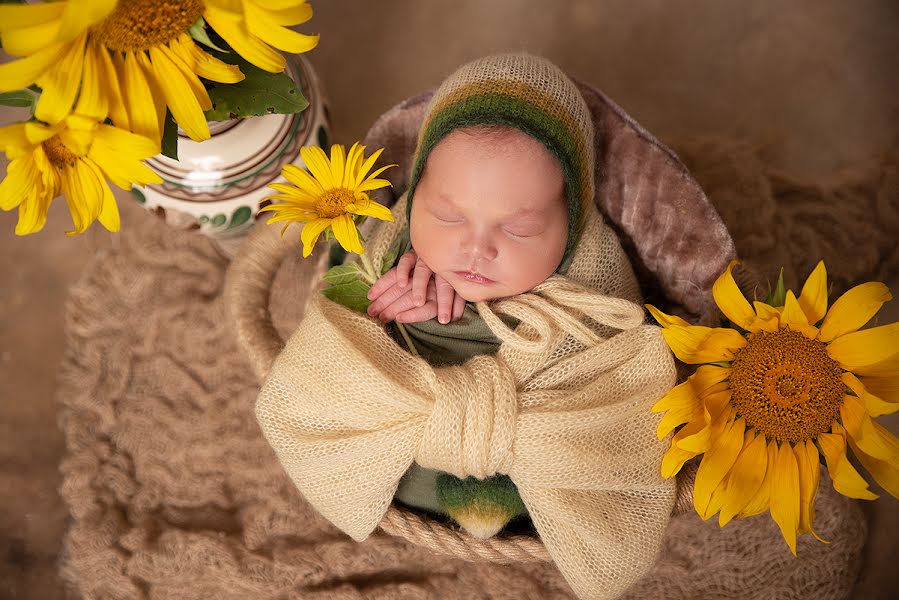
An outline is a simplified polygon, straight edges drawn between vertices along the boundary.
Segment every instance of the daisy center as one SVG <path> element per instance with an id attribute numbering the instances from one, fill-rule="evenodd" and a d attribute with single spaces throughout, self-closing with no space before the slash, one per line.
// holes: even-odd
<path id="1" fill-rule="evenodd" d="M 316 206 L 316 213 L 323 218 L 334 218 L 346 213 L 348 207 L 356 201 L 354 194 L 350 190 L 343 188 L 335 188 L 337 189 L 326 190 L 318 199 Z"/>
<path id="2" fill-rule="evenodd" d="M 744 417 L 747 423 L 769 438 L 796 443 L 815 438 L 821 433 L 828 432 L 839 413 L 845 390 L 841 377 L 843 370 L 827 353 L 825 344 L 808 338 L 799 332 L 785 328 L 773 333 L 761 331 L 751 336 L 748 345 L 739 352 L 732 363 L 730 386 L 732 390 L 732 402 L 738 414 Z"/>
<path id="3" fill-rule="evenodd" d="M 187 31 L 203 14 L 204 6 L 202 0 L 119 0 L 115 10 L 103 21 L 91 29 L 92 38 L 110 49 L 122 51 L 145 51 L 152 47 L 168 43 Z"/>
<path id="4" fill-rule="evenodd" d="M 58 136 L 54 136 L 41 144 L 49 162 L 58 168 L 61 168 L 72 165 L 77 161 L 78 156 L 65 146 Z"/>

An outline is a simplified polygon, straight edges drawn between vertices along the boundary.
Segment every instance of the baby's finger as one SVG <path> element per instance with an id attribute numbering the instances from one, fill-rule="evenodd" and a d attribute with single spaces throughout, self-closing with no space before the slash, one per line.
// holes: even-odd
<path id="1" fill-rule="evenodd" d="M 369 306 L 367 310 L 368 315 L 374 317 L 379 317 L 379 314 L 386 308 L 394 303 L 405 294 L 409 291 L 408 290 L 404 290 L 395 285 L 390 287 L 374 300 Z"/>
<path id="2" fill-rule="evenodd" d="M 461 319 L 465 310 L 466 300 L 461 296 L 457 293 L 454 298 L 452 316 L 452 321 L 457 321 Z"/>
<path id="3" fill-rule="evenodd" d="M 430 268 L 422 261 L 418 260 L 416 264 L 412 279 L 412 295 L 417 306 L 423 306 L 427 300 L 427 288 L 433 274 Z"/>
<path id="4" fill-rule="evenodd" d="M 383 309 L 378 316 L 381 321 L 386 323 L 395 319 L 397 315 L 416 307 L 411 294 L 407 288 L 401 296 L 388 306 Z"/>
<path id="5" fill-rule="evenodd" d="M 436 301 L 430 301 L 421 306 L 417 306 L 396 315 L 395 320 L 399 323 L 416 323 L 431 320 L 437 316 L 437 305 Z"/>
<path id="6" fill-rule="evenodd" d="M 397 271 L 397 282 L 400 287 L 405 288 L 409 282 L 410 275 L 418 259 L 417 254 L 413 251 L 409 251 L 402 256 L 398 262 L 396 267 Z"/>
<path id="7" fill-rule="evenodd" d="M 434 278 L 435 282 L 437 301 L 437 308 L 438 312 L 437 317 L 439 322 L 443 324 L 449 323 L 453 315 L 454 301 L 455 291 L 449 283 L 445 279 L 440 276 L 435 274 Z"/>
<path id="8" fill-rule="evenodd" d="M 392 268 L 379 278 L 371 287 L 367 294 L 368 299 L 374 301 L 390 288 L 397 284 L 397 279 L 398 277 L 396 268 Z"/>

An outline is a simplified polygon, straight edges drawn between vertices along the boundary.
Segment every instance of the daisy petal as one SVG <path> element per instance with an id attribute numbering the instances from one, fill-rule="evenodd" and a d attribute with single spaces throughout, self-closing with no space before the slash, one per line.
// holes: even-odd
<path id="1" fill-rule="evenodd" d="M 366 198 L 354 203 L 353 210 L 349 211 L 354 214 L 368 216 L 381 220 L 388 221 L 393 221 L 394 219 L 390 209 L 376 202 Z"/>
<path id="2" fill-rule="evenodd" d="M 857 331 L 869 321 L 880 309 L 883 304 L 892 299 L 889 288 L 881 282 L 866 282 L 850 289 L 837 299 L 825 317 L 820 329 L 819 340 L 826 343 L 846 334 Z"/>
<path id="3" fill-rule="evenodd" d="M 303 254 L 304 258 L 309 256 L 312 252 L 313 247 L 317 241 L 321 233 L 327 229 L 332 223 L 332 219 L 318 219 L 304 224 L 301 233 L 301 239 L 303 246 Z"/>
<path id="4" fill-rule="evenodd" d="M 349 252 L 360 254 L 364 253 L 364 248 L 359 237 L 358 231 L 351 217 L 347 215 L 342 215 L 333 219 L 332 226 L 335 237 L 342 247 Z"/>
<path id="5" fill-rule="evenodd" d="M 800 490 L 798 464 L 794 453 L 789 444 L 785 442 L 780 445 L 775 463 L 770 493 L 770 511 L 772 518 L 777 524 L 793 555 L 796 556 L 796 540 L 800 518 Z"/>
<path id="6" fill-rule="evenodd" d="M 282 167 L 282 176 L 302 190 L 316 196 L 320 195 L 324 190 L 319 182 L 306 171 L 292 164 L 287 164 Z"/>
<path id="7" fill-rule="evenodd" d="M 330 165 L 327 157 L 321 148 L 312 146 L 310 147 L 302 147 L 300 151 L 303 162 L 311 174 L 320 184 L 323 190 L 335 189 L 340 186 L 332 179 Z"/>

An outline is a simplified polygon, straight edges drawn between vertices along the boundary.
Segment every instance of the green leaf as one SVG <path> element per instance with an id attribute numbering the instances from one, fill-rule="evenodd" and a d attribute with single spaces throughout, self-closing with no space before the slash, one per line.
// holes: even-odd
<path id="1" fill-rule="evenodd" d="M 389 270 L 393 267 L 399 253 L 401 244 L 401 240 L 398 239 L 384 256 L 382 260 L 381 269 L 381 275 L 385 274 Z"/>
<path id="2" fill-rule="evenodd" d="M 161 143 L 161 153 L 165 156 L 178 161 L 178 142 L 177 125 L 170 111 L 167 111 L 164 122 L 164 128 Z"/>
<path id="3" fill-rule="evenodd" d="M 189 33 L 194 40 L 210 48 L 221 52 L 228 53 L 229 51 L 222 48 L 215 44 L 210 38 L 205 28 L 205 21 L 202 16 L 189 28 Z"/>
<path id="4" fill-rule="evenodd" d="M 17 90 L 9 92 L 0 93 L 0 105 L 14 107 L 31 108 L 38 98 L 33 94 L 25 90 Z"/>
<path id="5" fill-rule="evenodd" d="M 207 120 L 214 121 L 242 117 L 257 116 L 269 114 L 289 114 L 298 113 L 306 109 L 309 104 L 296 83 L 285 73 L 270 73 L 254 66 L 235 53 L 220 58 L 224 61 L 238 66 L 246 77 L 243 81 L 233 84 L 225 84 L 210 82 L 208 92 L 214 107 L 205 113 Z"/>
<path id="6" fill-rule="evenodd" d="M 322 290 L 322 294 L 331 300 L 358 312 L 366 312 L 370 302 L 367 296 L 370 287 L 366 282 L 356 279 L 356 280 L 327 288 Z"/>
<path id="7" fill-rule="evenodd" d="M 330 268 L 323 276 L 324 280 L 334 286 L 352 282 L 352 281 L 361 280 L 361 272 L 357 264 L 353 263 L 352 264 L 340 265 Z"/>
<path id="8" fill-rule="evenodd" d="M 766 304 L 773 307 L 781 307 L 785 305 L 786 293 L 783 278 L 783 268 L 781 268 L 776 286 L 769 294 L 765 301 Z"/>

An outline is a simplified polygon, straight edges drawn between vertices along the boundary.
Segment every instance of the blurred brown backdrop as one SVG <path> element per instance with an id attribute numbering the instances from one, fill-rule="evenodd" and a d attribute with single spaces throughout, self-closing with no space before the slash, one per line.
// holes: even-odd
<path id="1" fill-rule="evenodd" d="M 482 1 L 390 0 L 379 1 L 313 0 L 316 16 L 302 31 L 322 33 L 321 45 L 309 55 L 328 91 L 335 141 L 347 143 L 360 139 L 377 115 L 404 98 L 434 86 L 463 61 L 496 51 L 525 50 L 547 56 L 574 76 L 598 86 L 662 141 L 707 134 L 727 135 L 763 145 L 767 161 L 803 177 L 826 180 L 835 172 L 878 156 L 899 137 L 899 4 L 894 0 L 754 0 L 701 0 L 674 2 L 659 0 Z M 97 227 L 74 239 L 62 235 L 71 223 L 64 203 L 56 201 L 44 232 L 27 238 L 14 237 L 15 213 L 0 213 L 0 449 L 0 598 L 56 599 L 67 596 L 56 570 L 67 514 L 56 491 L 60 480 L 57 468 L 65 446 L 55 422 L 55 373 L 64 349 L 63 308 L 67 291 L 97 249 L 116 243 L 116 237 Z M 886 568 L 897 546 L 885 529 L 899 530 L 899 502 L 887 497 L 878 502 L 869 562 L 857 598 L 891 597 L 899 576 Z M 147 217 L 126 194 L 118 193 L 126 236 L 129 222 Z M 0 108 L 0 125 L 22 118 L 22 112 Z M 899 319 L 899 308 L 891 306 L 881 318 L 888 321 Z M 899 292 L 899 274 L 893 273 L 888 283 Z"/>

